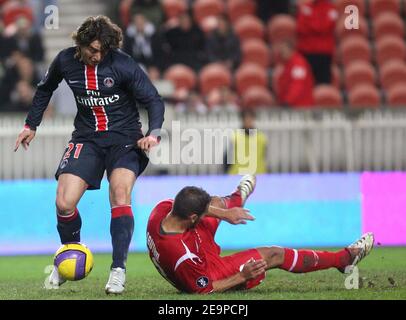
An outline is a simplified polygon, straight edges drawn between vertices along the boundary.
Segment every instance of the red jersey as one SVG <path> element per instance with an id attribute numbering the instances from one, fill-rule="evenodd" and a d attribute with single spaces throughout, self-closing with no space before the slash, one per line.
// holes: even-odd
<path id="1" fill-rule="evenodd" d="M 314 105 L 313 91 L 314 85 L 314 80 L 311 68 L 305 58 L 300 53 L 294 53 L 290 59 L 284 66 L 283 72 L 279 78 L 277 87 L 278 89 L 277 95 L 280 104 L 286 104 L 292 107 L 310 107 Z"/>
<path id="2" fill-rule="evenodd" d="M 256 260 L 261 259 L 260 253 L 255 249 L 246 250 L 229 256 L 223 257 L 220 256 L 221 248 L 214 242 L 214 237 L 219 224 L 220 220 L 212 217 L 203 217 L 194 229 L 190 229 L 183 233 L 165 233 L 162 229 L 161 225 L 162 221 L 172 209 L 173 204 L 173 200 L 166 200 L 161 202 L 153 209 L 148 222 L 147 229 L 147 245 L 151 260 L 161 275 L 180 291 L 192 293 L 210 293 L 213 289 L 212 284 L 214 281 L 224 279 L 236 274 L 241 270 L 244 264 L 253 259 Z M 248 289 L 257 286 L 264 279 L 265 273 L 256 278 L 248 281 L 240 287 L 242 289 Z"/>
<path id="3" fill-rule="evenodd" d="M 316 0 L 307 4 L 303 4 L 298 7 L 297 24 L 297 29 L 298 41 L 297 46 L 299 51 L 306 54 L 333 54 L 335 49 L 335 29 L 338 13 L 334 4 L 327 0 Z"/>
<path id="4" fill-rule="evenodd" d="M 173 204 L 173 200 L 167 200 L 159 203 L 153 210 L 149 219 L 147 229 L 147 244 L 151 259 L 161 275 L 181 291 L 204 293 L 212 291 L 212 281 L 214 280 L 210 270 L 212 265 L 220 258 L 220 248 L 215 242 L 213 236 L 217 228 L 219 222 L 216 218 L 204 217 L 196 227 L 181 234 L 168 234 L 164 232 L 161 227 L 161 222 L 172 209 Z"/>

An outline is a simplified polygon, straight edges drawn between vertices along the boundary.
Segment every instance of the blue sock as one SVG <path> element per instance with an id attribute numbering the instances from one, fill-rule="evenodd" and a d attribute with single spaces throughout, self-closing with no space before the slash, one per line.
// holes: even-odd
<path id="1" fill-rule="evenodd" d="M 80 231 L 82 223 L 80 215 L 77 209 L 71 214 L 67 216 L 63 216 L 57 213 L 57 228 L 60 238 L 62 244 L 73 242 L 80 242 Z"/>
<path id="2" fill-rule="evenodd" d="M 125 269 L 129 247 L 131 242 L 132 237 L 134 228 L 134 218 L 132 214 L 131 206 L 120 206 L 112 209 L 112 217 L 110 227 L 110 235 L 111 233 L 113 251 L 112 256 L 113 260 L 111 268 L 115 268 L 119 267 Z"/>

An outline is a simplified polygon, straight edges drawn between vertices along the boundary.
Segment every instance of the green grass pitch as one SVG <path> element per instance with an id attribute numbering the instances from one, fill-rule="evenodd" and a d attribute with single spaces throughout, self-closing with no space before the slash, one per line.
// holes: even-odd
<path id="1" fill-rule="evenodd" d="M 32 256 L 0 257 L 0 300 L 29 299 L 62 299 L 66 300 L 87 299 L 146 299 L 159 300 L 163 299 L 176 300 L 198 299 L 211 300 L 240 300 L 253 299 L 257 300 L 296 299 L 406 299 L 406 247 L 399 247 L 387 248 L 377 247 L 359 264 L 360 288 L 349 290 L 345 288 L 345 276 L 334 269 L 304 274 L 293 274 L 280 270 L 270 270 L 264 282 L 259 286 L 249 291 L 233 292 L 200 296 L 179 293 L 159 275 L 145 253 L 134 253 L 129 255 L 127 266 L 127 282 L 125 295 L 117 296 L 107 296 L 104 292 L 104 287 L 108 277 L 109 267 L 111 259 L 109 254 L 95 254 L 95 267 L 85 280 L 65 283 L 59 290 L 47 290 L 43 289 L 44 278 L 48 275 L 43 271 L 52 261 L 52 256 Z"/>

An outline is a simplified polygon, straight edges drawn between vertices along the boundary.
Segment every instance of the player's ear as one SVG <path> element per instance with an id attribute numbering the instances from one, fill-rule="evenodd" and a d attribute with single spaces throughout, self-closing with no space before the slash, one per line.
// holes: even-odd
<path id="1" fill-rule="evenodd" d="M 190 220 L 193 225 L 198 221 L 199 217 L 200 216 L 194 213 L 192 213 L 189 217 Z"/>

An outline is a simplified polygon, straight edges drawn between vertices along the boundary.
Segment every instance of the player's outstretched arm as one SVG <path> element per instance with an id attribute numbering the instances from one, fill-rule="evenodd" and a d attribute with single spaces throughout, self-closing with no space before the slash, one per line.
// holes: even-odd
<path id="1" fill-rule="evenodd" d="M 212 205 L 210 205 L 207 212 L 206 216 L 214 217 L 225 221 L 229 223 L 235 225 L 240 224 L 244 224 L 248 223 L 245 221 L 252 221 L 256 219 L 251 215 L 250 216 L 250 211 L 244 208 L 239 207 L 235 207 L 228 209 L 224 209 L 216 207 Z"/>
<path id="2" fill-rule="evenodd" d="M 27 150 L 31 141 L 34 139 L 36 132 L 35 130 L 31 130 L 28 126 L 24 126 L 23 130 L 20 133 L 17 138 L 15 145 L 14 152 L 16 152 L 21 144 L 22 144 L 25 150 Z"/>
<path id="3" fill-rule="evenodd" d="M 228 278 L 221 280 L 213 281 L 212 285 L 213 289 L 212 292 L 222 292 L 231 289 L 244 283 L 249 280 L 257 277 L 264 273 L 266 270 L 267 265 L 265 261 L 261 259 L 256 261 L 252 260 L 246 263 L 241 271 L 234 275 Z"/>
<path id="4" fill-rule="evenodd" d="M 16 153 L 21 143 L 26 151 L 30 143 L 34 138 L 36 133 L 36 129 L 42 121 L 43 115 L 48 105 L 53 93 L 63 79 L 60 68 L 60 57 L 62 52 L 60 52 L 54 60 L 43 78 L 38 85 L 29 111 L 26 119 L 24 128 L 17 137 L 14 150 Z"/>

